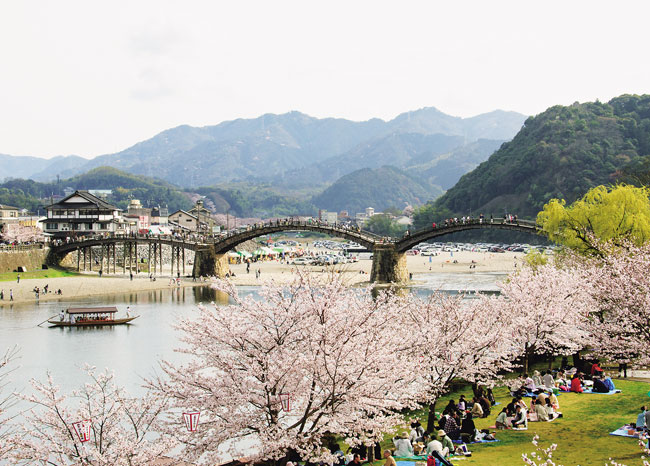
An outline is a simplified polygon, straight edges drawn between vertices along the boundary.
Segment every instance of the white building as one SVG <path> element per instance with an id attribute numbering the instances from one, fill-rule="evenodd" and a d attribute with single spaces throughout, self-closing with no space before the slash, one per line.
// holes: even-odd
<path id="1" fill-rule="evenodd" d="M 45 224 L 44 232 L 56 236 L 85 235 L 103 233 L 124 233 L 121 229 L 123 224 L 120 220 L 120 209 L 91 194 L 87 191 L 78 190 L 58 202 L 46 207 L 47 214 L 45 219 L 40 221 Z"/>

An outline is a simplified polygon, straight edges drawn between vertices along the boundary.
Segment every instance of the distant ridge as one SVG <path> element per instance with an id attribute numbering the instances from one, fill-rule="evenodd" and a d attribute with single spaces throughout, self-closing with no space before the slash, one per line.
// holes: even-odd
<path id="1" fill-rule="evenodd" d="M 376 118 L 361 122 L 332 118 L 319 119 L 295 111 L 279 115 L 268 114 L 252 119 L 238 119 L 200 128 L 185 125 L 166 130 L 153 137 L 117 153 L 104 155 L 88 160 L 74 156 L 58 158 L 52 165 L 45 159 L 31 158 L 27 164 L 24 157 L 4 156 L 0 177 L 25 177 L 43 181 L 54 179 L 57 175 L 68 177 L 101 166 L 111 166 L 130 173 L 158 177 L 181 186 L 192 187 L 239 181 L 263 181 L 291 185 L 291 175 L 287 180 L 287 173 L 303 174 L 299 171 L 347 154 L 347 169 L 338 171 L 337 176 L 327 176 L 305 181 L 309 184 L 331 182 L 338 177 L 360 168 L 382 166 L 387 160 L 365 164 L 370 158 L 363 150 L 363 146 L 375 147 L 391 135 L 410 134 L 428 136 L 438 135 L 441 142 L 447 136 L 455 138 L 454 147 L 446 146 L 444 152 L 450 152 L 481 139 L 500 141 L 510 139 L 521 127 L 526 116 L 514 112 L 496 111 L 469 118 L 460 118 L 447 115 L 432 106 L 401 114 L 387 122 Z M 440 154 L 442 149 L 434 145 L 428 148 L 432 154 Z M 408 148 L 394 147 L 396 151 L 409 151 Z"/>

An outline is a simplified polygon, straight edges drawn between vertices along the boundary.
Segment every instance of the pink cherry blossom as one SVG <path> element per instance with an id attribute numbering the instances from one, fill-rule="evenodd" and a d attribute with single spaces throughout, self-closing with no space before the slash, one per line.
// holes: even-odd
<path id="1" fill-rule="evenodd" d="M 162 366 L 167 376 L 150 381 L 151 386 L 161 397 L 169 397 L 179 411 L 201 411 L 201 421 L 196 432 L 186 432 L 180 416 L 171 421 L 166 429 L 184 442 L 183 458 L 215 464 L 224 459 L 219 447 L 243 441 L 253 444 L 246 455 L 257 460 L 283 458 L 292 450 L 305 460 L 331 460 L 330 451 L 322 448 L 323 438 L 330 433 L 340 434 L 353 443 L 371 444 L 404 420 L 396 412 L 405 407 L 414 407 L 414 393 L 410 383 L 414 365 L 409 356 L 401 351 L 405 333 L 400 327 L 404 300 L 395 294 L 379 292 L 374 298 L 370 289 L 350 289 L 336 279 L 328 283 L 313 283 L 309 277 L 301 276 L 290 286 L 267 285 L 261 289 L 259 298 L 238 296 L 236 289 L 226 281 L 217 283 L 217 288 L 228 293 L 233 301 L 232 305 L 199 309 L 196 318 L 184 320 L 179 324 L 186 346 L 180 351 L 191 356 L 191 361 L 181 365 L 163 362 Z M 278 394 L 291 394 L 291 412 L 282 411 Z M 228 452 L 237 455 L 234 446 Z"/>
<path id="2" fill-rule="evenodd" d="M 512 318 L 509 328 L 511 333 L 510 338 L 516 352 L 524 357 L 524 371 L 527 371 L 528 360 L 533 354 L 568 355 L 581 349 L 591 340 L 587 322 L 589 314 L 594 308 L 593 296 L 590 292 L 590 286 L 583 273 L 576 267 L 547 264 L 535 268 L 526 267 L 511 276 L 500 286 L 502 294 L 499 300 L 502 311 Z"/>
<path id="3" fill-rule="evenodd" d="M 113 375 L 107 371 L 100 373 L 86 365 L 85 370 L 90 380 L 80 390 L 72 392 L 72 396 L 62 395 L 49 374 L 46 383 L 31 380 L 35 393 L 31 395 L 17 394 L 20 398 L 31 406 L 21 423 L 20 431 L 14 433 L 9 442 L 13 448 L 10 454 L 11 461 L 29 464 L 47 464 L 55 466 L 74 464 L 93 466 L 145 466 L 162 457 L 173 448 L 174 442 L 168 437 L 156 433 L 156 428 L 164 409 L 164 404 L 148 395 L 141 399 L 131 398 L 120 388 L 115 385 Z M 87 419 L 91 421 L 90 441 L 82 444 L 72 424 Z"/>

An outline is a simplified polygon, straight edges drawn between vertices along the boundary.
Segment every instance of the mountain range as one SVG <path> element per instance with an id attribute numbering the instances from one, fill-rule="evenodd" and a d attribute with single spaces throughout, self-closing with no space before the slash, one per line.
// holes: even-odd
<path id="1" fill-rule="evenodd" d="M 117 153 L 104 155 L 88 160 L 76 156 L 60 157 L 51 160 L 21 157 L 0 156 L 0 179 L 7 177 L 21 177 L 47 181 L 59 175 L 66 178 L 102 166 L 114 167 L 130 173 L 157 177 L 183 187 L 205 186 L 235 182 L 269 182 L 289 188 L 330 184 L 338 178 L 361 168 L 377 168 L 389 164 L 405 170 L 423 164 L 430 168 L 435 168 L 435 160 L 446 161 L 447 165 L 457 157 L 462 160 L 462 173 L 489 157 L 489 150 L 514 137 L 526 117 L 515 112 L 495 111 L 470 118 L 453 117 L 430 107 L 404 113 L 389 121 L 374 119 L 362 122 L 331 118 L 318 119 L 299 112 L 291 112 L 279 115 L 269 114 L 253 119 L 239 119 L 205 127 L 181 126 L 164 131 L 153 137 Z M 432 184 L 450 186 L 456 181 L 437 180 Z M 477 149 L 478 140 L 484 140 L 478 145 L 489 149 Z"/>

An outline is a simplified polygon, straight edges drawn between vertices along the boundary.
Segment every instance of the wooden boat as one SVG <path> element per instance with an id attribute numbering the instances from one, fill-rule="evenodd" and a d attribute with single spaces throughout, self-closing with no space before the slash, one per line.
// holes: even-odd
<path id="1" fill-rule="evenodd" d="M 53 326 L 58 327 L 75 327 L 86 326 L 109 325 L 127 324 L 139 316 L 135 316 L 115 319 L 115 315 L 118 311 L 116 307 L 97 307 L 95 308 L 68 308 L 65 312 L 63 321 L 60 316 L 53 318 L 46 321 Z"/>

